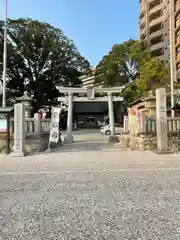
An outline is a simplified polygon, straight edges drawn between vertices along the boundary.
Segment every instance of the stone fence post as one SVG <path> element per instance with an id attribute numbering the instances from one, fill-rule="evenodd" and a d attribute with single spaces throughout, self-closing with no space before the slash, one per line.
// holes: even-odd
<path id="1" fill-rule="evenodd" d="M 140 133 L 146 134 L 147 132 L 146 116 L 147 115 L 143 112 L 141 112 L 141 118 L 140 129 Z"/>
<path id="2" fill-rule="evenodd" d="M 40 133 L 41 131 L 40 117 L 40 114 L 39 113 L 35 113 L 34 116 L 34 132 L 36 133 Z"/>
<path id="3" fill-rule="evenodd" d="M 129 131 L 129 130 L 128 123 L 129 125 L 128 120 L 128 116 L 124 116 L 124 133 L 128 133 Z"/>
<path id="4" fill-rule="evenodd" d="M 156 90 L 156 120 L 157 138 L 157 150 L 160 151 L 167 151 L 168 149 L 168 145 L 167 128 L 167 113 L 166 92 L 165 88 L 160 88 Z"/>

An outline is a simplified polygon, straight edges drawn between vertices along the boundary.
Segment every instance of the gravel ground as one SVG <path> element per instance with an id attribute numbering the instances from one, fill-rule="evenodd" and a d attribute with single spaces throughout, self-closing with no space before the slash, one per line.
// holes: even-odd
<path id="1" fill-rule="evenodd" d="M 37 239 L 60 239 L 73 240 L 77 239 L 98 240 L 122 240 L 154 240 L 158 239 L 167 240 L 173 240 L 180 239 L 180 159 L 178 155 L 173 155 L 159 156 L 149 152 L 139 152 L 119 151 L 118 145 L 114 146 L 94 141 L 63 147 L 59 152 L 48 154 L 35 155 L 22 158 L 0 157 L 0 239 L 24 239 L 28 240 Z"/>

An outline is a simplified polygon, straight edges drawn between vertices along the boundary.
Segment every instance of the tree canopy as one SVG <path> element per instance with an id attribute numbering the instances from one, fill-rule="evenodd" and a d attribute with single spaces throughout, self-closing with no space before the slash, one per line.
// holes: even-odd
<path id="1" fill-rule="evenodd" d="M 43 23 L 32 19 L 19 19 L 15 20 L 8 20 L 8 42 L 7 46 L 8 52 L 7 65 L 8 69 L 7 74 L 8 78 L 7 87 L 7 96 L 11 99 L 22 95 L 26 90 L 35 99 L 35 108 L 38 109 L 43 105 L 47 105 L 49 101 L 53 102 L 59 94 L 55 86 L 59 85 L 64 86 L 79 86 L 81 83 L 79 79 L 80 75 L 85 73 L 90 72 L 90 66 L 88 61 L 84 59 L 78 51 L 72 40 L 65 36 L 62 30 L 56 28 L 47 23 Z M 130 102 L 136 98 L 147 95 L 149 91 L 153 91 L 160 86 L 168 86 L 169 75 L 168 70 L 158 59 L 152 59 L 148 45 L 143 41 L 129 40 L 121 44 L 114 45 L 109 53 L 105 55 L 96 67 L 95 75 L 96 79 L 96 83 L 106 86 L 119 86 L 126 85 L 121 95 L 125 97 L 125 101 Z M 0 42 L 0 73 L 2 76 L 2 64 L 3 38 Z M 3 34 L 3 26 L 0 22 L 0 34 Z"/>
<path id="2" fill-rule="evenodd" d="M 23 95 L 24 91 L 27 91 L 34 98 L 37 109 L 48 103 L 48 101 L 53 101 L 59 94 L 55 87 L 56 85 L 69 86 L 75 86 L 80 85 L 79 76 L 89 69 L 89 63 L 81 56 L 72 40 L 65 36 L 62 30 L 56 28 L 47 23 L 44 23 L 31 19 L 8 20 L 8 57 L 7 61 L 8 73 L 7 71 L 8 79 L 7 88 L 9 91 L 9 97 L 11 98 Z M 2 50 L 1 52 L 0 61 L 2 61 Z M 2 49 L 3 40 L 0 43 Z"/>
<path id="3" fill-rule="evenodd" d="M 168 85 L 169 78 L 168 69 L 166 69 L 166 68 L 163 63 L 162 63 L 157 59 L 151 59 L 149 60 L 144 62 L 140 67 L 140 74 L 136 82 L 136 84 L 141 94 L 143 95 L 149 91 L 150 91 L 154 92 L 155 90 L 156 89 L 160 87 L 167 87 Z"/>
<path id="4" fill-rule="evenodd" d="M 96 69 L 96 82 L 105 86 L 119 86 L 126 85 L 121 95 L 124 96 L 126 102 L 130 102 L 141 96 L 147 95 L 149 91 L 154 91 L 157 87 L 164 86 L 168 86 L 169 73 L 164 64 L 157 59 L 152 59 L 151 57 L 150 50 L 146 42 L 133 40 L 129 40 L 119 45 L 114 45 L 108 55 L 104 56 L 97 66 Z"/>

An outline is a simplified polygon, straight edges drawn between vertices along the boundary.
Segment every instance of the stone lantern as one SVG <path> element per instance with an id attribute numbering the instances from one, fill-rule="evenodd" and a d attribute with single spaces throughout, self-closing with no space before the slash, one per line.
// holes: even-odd
<path id="1" fill-rule="evenodd" d="M 31 104 L 33 99 L 32 98 L 28 96 L 28 92 L 24 92 L 24 95 L 21 97 L 16 98 L 16 101 L 20 103 L 23 103 L 25 108 L 25 118 L 31 118 L 31 114 L 32 106 Z"/>
<path id="2" fill-rule="evenodd" d="M 148 91 L 148 97 L 150 97 L 154 96 L 153 93 L 153 91 Z"/>

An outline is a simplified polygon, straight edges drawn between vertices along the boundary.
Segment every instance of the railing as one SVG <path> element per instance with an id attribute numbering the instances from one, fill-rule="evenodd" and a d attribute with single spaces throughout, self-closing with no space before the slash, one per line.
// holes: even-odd
<path id="1" fill-rule="evenodd" d="M 167 131 L 170 132 L 175 132 L 180 131 L 180 117 L 176 117 L 172 118 L 173 117 L 168 117 L 167 120 Z M 147 118 L 145 124 L 144 131 L 141 131 L 147 134 L 154 133 L 156 133 L 156 119 L 154 118 Z M 127 116 L 124 120 L 124 132 L 127 133 L 128 133 L 129 129 L 128 128 L 128 121 Z M 133 131 L 131 132 L 136 132 L 134 131 Z"/>
<path id="2" fill-rule="evenodd" d="M 180 130 L 180 118 L 178 117 L 173 117 L 175 118 L 169 117 L 168 116 L 167 121 L 168 132 L 178 132 L 176 131 Z"/>
<path id="3" fill-rule="evenodd" d="M 180 118 L 178 117 L 173 117 L 175 118 L 169 117 L 167 119 L 167 131 L 170 132 L 178 132 L 176 131 L 180 130 Z M 148 134 L 150 132 L 156 132 L 156 119 L 148 119 L 147 122 L 148 122 L 147 126 L 148 124 L 147 130 Z"/>
<path id="4" fill-rule="evenodd" d="M 146 125 L 146 133 L 148 134 L 152 133 L 156 133 L 156 119 L 154 118 L 149 118 L 148 120 L 147 118 Z"/>
<path id="5" fill-rule="evenodd" d="M 40 131 L 43 132 L 49 132 L 50 127 L 51 119 L 44 119 L 40 121 Z"/>
<path id="6" fill-rule="evenodd" d="M 26 118 L 28 119 L 25 119 L 25 131 L 26 133 L 30 133 L 34 132 L 34 119 L 30 118 Z M 14 119 L 10 119 L 10 132 L 14 133 Z"/>
<path id="7" fill-rule="evenodd" d="M 31 133 L 35 132 L 35 122 L 33 118 L 26 118 L 25 121 L 25 132 L 27 133 Z M 44 119 L 40 121 L 40 132 L 49 132 L 50 125 L 51 119 Z M 13 133 L 14 133 L 14 119 L 10 119 L 10 132 Z"/>

